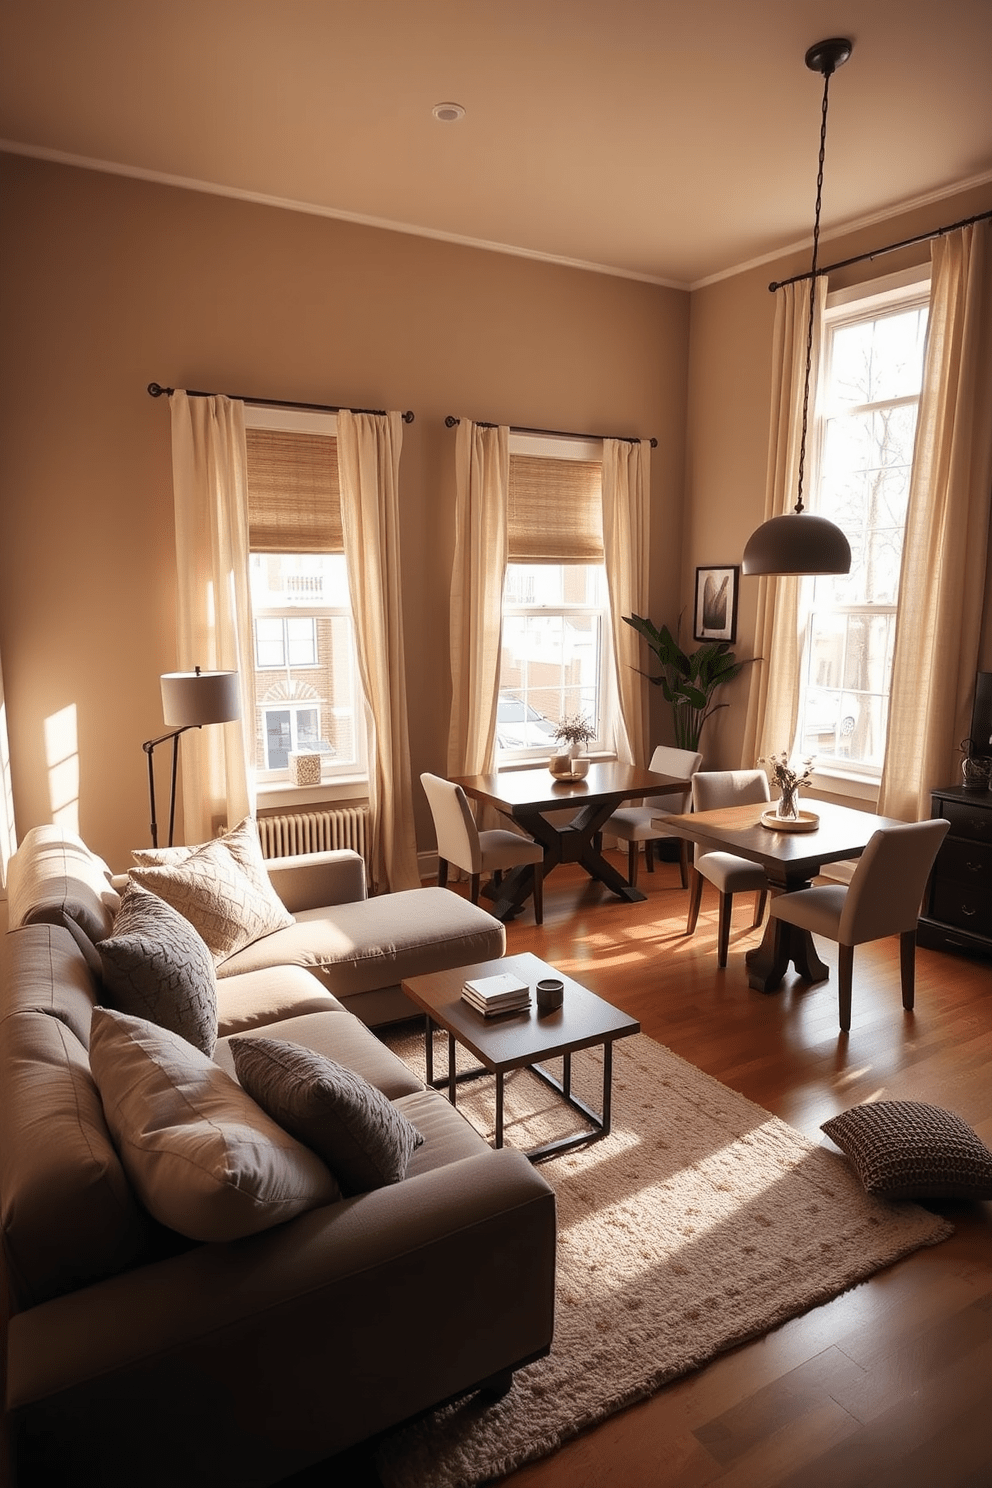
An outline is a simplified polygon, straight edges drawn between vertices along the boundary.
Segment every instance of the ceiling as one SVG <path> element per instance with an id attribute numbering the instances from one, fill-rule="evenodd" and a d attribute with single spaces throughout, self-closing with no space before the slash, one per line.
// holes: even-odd
<path id="1" fill-rule="evenodd" d="M 992 0 L 477 0 L 0 0 L 0 135 L 6 148 L 244 195 L 323 213 L 590 266 L 684 288 L 808 240 L 814 205 L 822 79 L 803 65 L 807 46 L 832 35 L 854 39 L 853 57 L 831 80 L 823 217 L 824 235 L 992 177 Z M 438 123 L 431 108 L 446 100 L 467 110 L 458 123 Z"/>

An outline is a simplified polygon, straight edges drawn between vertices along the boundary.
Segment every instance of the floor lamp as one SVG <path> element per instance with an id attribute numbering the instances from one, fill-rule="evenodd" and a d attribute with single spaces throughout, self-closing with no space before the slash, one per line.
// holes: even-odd
<path id="1" fill-rule="evenodd" d="M 235 671 L 204 672 L 196 665 L 194 672 L 163 674 L 161 681 L 164 723 L 174 726 L 169 732 L 143 743 L 142 747 L 147 756 L 150 806 L 150 825 L 152 845 L 158 847 L 153 758 L 154 748 L 167 740 L 172 739 L 172 762 L 169 830 L 168 846 L 173 846 L 179 738 L 181 734 L 191 728 L 237 720 L 241 715 L 239 676 Z"/>

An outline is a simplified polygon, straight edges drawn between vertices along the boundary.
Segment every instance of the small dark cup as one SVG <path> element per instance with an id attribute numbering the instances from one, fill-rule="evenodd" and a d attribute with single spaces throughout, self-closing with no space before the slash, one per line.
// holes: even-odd
<path id="1" fill-rule="evenodd" d="M 536 982 L 536 999 L 538 1010 L 542 1012 L 550 1012 L 560 1009 L 563 1004 L 564 992 L 564 985 L 561 979 L 555 978 L 549 978 Z"/>

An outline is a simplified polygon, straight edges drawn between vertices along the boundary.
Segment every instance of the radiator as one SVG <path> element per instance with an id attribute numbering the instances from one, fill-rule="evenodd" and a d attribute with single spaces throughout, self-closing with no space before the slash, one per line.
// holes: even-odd
<path id="1" fill-rule="evenodd" d="M 367 834 L 368 812 L 366 807 L 344 807 L 331 810 L 291 813 L 261 817 L 257 821 L 263 856 L 269 858 L 300 855 L 305 853 L 332 849 L 351 848 L 367 860 Z"/>

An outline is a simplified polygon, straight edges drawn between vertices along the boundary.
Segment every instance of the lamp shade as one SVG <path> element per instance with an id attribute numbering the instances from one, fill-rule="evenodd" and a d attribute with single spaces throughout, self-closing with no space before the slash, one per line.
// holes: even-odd
<path id="1" fill-rule="evenodd" d="M 801 511 L 775 517 L 765 522 L 752 533 L 745 547 L 741 562 L 742 573 L 746 575 L 825 575 L 849 573 L 852 559 L 850 544 L 842 530 L 826 518 L 805 511 Z"/>
<path id="2" fill-rule="evenodd" d="M 173 728 L 186 728 L 231 721 L 241 717 L 239 674 L 233 671 L 203 672 L 198 669 L 193 672 L 181 672 L 161 675 L 161 684 L 164 722 Z"/>

